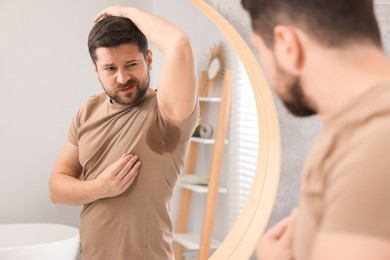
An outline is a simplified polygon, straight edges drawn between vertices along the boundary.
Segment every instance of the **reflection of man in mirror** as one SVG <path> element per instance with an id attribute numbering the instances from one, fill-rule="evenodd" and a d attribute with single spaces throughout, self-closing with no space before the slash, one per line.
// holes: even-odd
<path id="1" fill-rule="evenodd" d="M 390 117 L 390 62 L 383 50 L 378 26 L 374 13 L 372 0 L 341 0 L 337 1 L 319 0 L 304 0 L 300 1 L 282 0 L 242 0 L 243 7 L 250 13 L 253 31 L 252 42 L 260 55 L 263 66 L 276 92 L 292 113 L 299 116 L 318 114 L 323 123 L 323 132 L 313 148 L 303 174 L 298 213 L 291 215 L 269 230 L 260 240 L 256 249 L 258 258 L 267 260 L 278 259 L 315 260 L 322 259 L 327 260 L 390 259 Z"/>
<path id="2" fill-rule="evenodd" d="M 62 149 L 53 168 L 50 184 L 52 202 L 73 205 L 84 205 L 81 213 L 80 228 L 80 236 L 82 244 L 82 258 L 87 260 L 108 259 L 116 260 L 141 259 L 174 259 L 171 247 L 172 225 L 169 215 L 169 210 L 173 189 L 176 183 L 188 149 L 190 137 L 198 123 L 197 84 L 195 63 L 191 46 L 185 34 L 166 20 L 131 7 L 116 6 L 107 8 L 98 14 L 88 40 L 88 45 L 94 68 L 105 92 L 91 97 L 75 116 L 70 126 L 67 142 Z M 157 84 L 158 92 L 149 87 L 149 72 L 152 67 L 152 54 L 147 45 L 147 38 L 164 54 L 164 64 Z"/>

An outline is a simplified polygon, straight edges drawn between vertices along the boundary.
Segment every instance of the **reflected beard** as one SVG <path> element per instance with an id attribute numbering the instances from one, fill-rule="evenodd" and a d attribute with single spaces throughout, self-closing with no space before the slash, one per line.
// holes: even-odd
<path id="1" fill-rule="evenodd" d="M 124 84 L 117 84 L 119 85 L 115 88 L 119 90 L 114 93 L 109 93 L 106 89 L 102 84 L 104 90 L 111 100 L 112 101 L 118 104 L 126 106 L 135 106 L 139 104 L 143 101 L 143 98 L 147 92 L 150 82 L 150 75 L 148 72 L 148 74 L 145 81 L 141 81 L 141 82 L 135 79 L 131 79 Z M 125 93 L 121 98 L 120 94 L 120 90 L 122 90 L 132 85 L 135 89 L 134 91 L 129 93 Z"/>
<path id="2" fill-rule="evenodd" d="M 294 80 L 289 87 L 289 92 L 291 99 L 287 100 L 287 99 L 282 100 L 282 101 L 289 112 L 298 117 L 304 117 L 311 116 L 317 114 L 317 111 L 310 106 L 308 101 L 306 99 L 299 81 L 299 78 L 294 78 Z"/>
<path id="3" fill-rule="evenodd" d="M 284 87 L 288 89 L 288 98 L 283 98 L 279 95 L 282 101 L 289 112 L 298 117 L 304 117 L 311 116 L 317 114 L 317 111 L 312 107 L 310 103 L 305 96 L 301 86 L 299 77 L 294 76 L 290 75 L 285 71 L 284 71 L 275 58 L 275 65 L 277 76 L 277 82 L 283 83 Z"/>

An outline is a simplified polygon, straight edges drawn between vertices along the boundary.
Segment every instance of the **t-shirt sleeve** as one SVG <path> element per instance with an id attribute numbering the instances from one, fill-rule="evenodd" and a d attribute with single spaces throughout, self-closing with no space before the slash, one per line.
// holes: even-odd
<path id="1" fill-rule="evenodd" d="M 321 229 L 326 230 L 333 230 L 359 233 L 390 238 L 390 141 L 387 133 L 378 134 L 373 132 L 350 146 L 350 150 L 345 152 L 339 159 L 329 174 L 326 186 L 324 213 L 321 223 Z"/>
<path id="2" fill-rule="evenodd" d="M 199 124 L 199 102 L 197 101 L 194 109 L 190 116 L 185 119 L 186 120 L 179 121 L 168 118 L 160 109 L 160 113 L 161 117 L 167 124 L 172 125 L 180 129 L 180 136 L 178 140 L 180 142 L 184 142 L 189 140 L 193 133 L 195 129 Z"/>
<path id="3" fill-rule="evenodd" d="M 82 111 L 81 107 L 79 110 L 73 118 L 69 126 L 68 131 L 67 141 L 76 146 L 78 146 L 78 130 L 81 124 L 80 120 Z"/>

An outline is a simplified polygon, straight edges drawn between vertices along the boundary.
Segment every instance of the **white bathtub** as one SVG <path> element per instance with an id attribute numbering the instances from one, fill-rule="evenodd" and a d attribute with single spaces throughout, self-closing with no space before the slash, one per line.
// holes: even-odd
<path id="1" fill-rule="evenodd" d="M 28 223 L 24 224 L 0 224 L 0 260 L 73 260 L 77 259 L 79 252 L 79 247 L 80 243 L 79 238 L 79 232 L 78 228 L 70 226 L 58 224 L 38 223 Z"/>

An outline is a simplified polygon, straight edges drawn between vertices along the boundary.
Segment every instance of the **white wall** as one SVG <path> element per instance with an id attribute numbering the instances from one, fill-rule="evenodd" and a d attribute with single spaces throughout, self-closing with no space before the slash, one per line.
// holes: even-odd
<path id="1" fill-rule="evenodd" d="M 0 206 L 0 223 L 23 222 L 55 222 L 78 225 L 79 221 L 79 208 L 54 205 L 50 202 L 48 195 L 48 181 L 51 169 L 58 152 L 65 142 L 68 126 L 72 117 L 79 107 L 90 95 L 103 91 L 93 71 L 87 48 L 87 36 L 93 25 L 92 20 L 98 11 L 112 4 L 123 3 L 133 4 L 147 10 L 152 10 L 152 1 L 86 0 L 82 1 L 48 0 L 0 0 L 0 84 L 2 91 L 2 99 L 0 103 L 1 122 L 0 143 Z"/>

